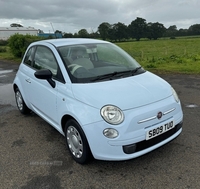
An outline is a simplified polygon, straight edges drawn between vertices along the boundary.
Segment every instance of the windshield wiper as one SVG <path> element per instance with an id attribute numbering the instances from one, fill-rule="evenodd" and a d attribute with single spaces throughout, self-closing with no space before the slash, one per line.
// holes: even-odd
<path id="1" fill-rule="evenodd" d="M 138 67 L 133 70 L 131 70 L 132 74 L 136 73 L 138 70 L 142 68 L 142 66 L 140 66 Z"/>
<path id="2" fill-rule="evenodd" d="M 114 76 L 118 74 L 118 72 L 111 72 L 113 73 L 103 74 L 105 75 L 100 75 L 90 81 L 95 81 L 107 79 L 110 79 Z"/>
<path id="3" fill-rule="evenodd" d="M 132 70 L 127 70 L 123 71 L 115 72 L 110 73 L 98 76 L 90 81 L 95 81 L 107 79 L 111 79 L 110 80 L 117 76 L 117 77 L 121 77 L 125 75 L 123 74 L 130 74 L 131 76 L 135 74 L 138 70 L 142 68 L 141 66 L 139 67 L 138 67 Z"/>

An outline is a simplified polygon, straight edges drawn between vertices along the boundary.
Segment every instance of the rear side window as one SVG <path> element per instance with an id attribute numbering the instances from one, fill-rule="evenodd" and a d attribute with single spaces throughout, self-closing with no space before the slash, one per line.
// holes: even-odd
<path id="1" fill-rule="evenodd" d="M 33 60 L 33 55 L 35 48 L 36 47 L 31 47 L 26 54 L 24 59 L 24 63 L 30 66 L 32 66 Z"/>

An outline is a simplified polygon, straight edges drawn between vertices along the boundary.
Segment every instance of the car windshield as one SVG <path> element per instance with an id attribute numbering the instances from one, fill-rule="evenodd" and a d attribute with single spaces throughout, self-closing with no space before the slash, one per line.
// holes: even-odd
<path id="1" fill-rule="evenodd" d="M 120 79 L 118 78 L 128 77 L 139 74 L 144 73 L 144 69 L 128 54 L 123 50 L 117 46 L 111 43 L 101 43 L 97 44 L 85 44 L 77 45 L 63 46 L 58 48 L 58 50 L 64 63 L 70 77 L 73 83 L 79 83 L 98 82 L 107 80 Z"/>

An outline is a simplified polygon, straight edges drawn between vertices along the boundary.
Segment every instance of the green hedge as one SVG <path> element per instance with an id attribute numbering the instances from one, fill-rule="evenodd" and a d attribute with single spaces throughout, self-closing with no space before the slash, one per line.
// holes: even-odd
<path id="1" fill-rule="evenodd" d="M 44 39 L 42 38 L 37 36 L 25 35 L 19 34 L 15 34 L 11 36 L 8 41 L 9 42 L 8 44 L 12 53 L 15 57 L 21 58 L 24 54 L 28 46 L 33 42 L 38 41 Z"/>
<path id="2" fill-rule="evenodd" d="M 0 40 L 0 46 L 5 46 L 9 43 L 8 42 L 7 40 Z"/>
<path id="3" fill-rule="evenodd" d="M 6 50 L 7 52 L 6 47 L 1 47 L 0 45 L 0 53 L 6 52 Z"/>

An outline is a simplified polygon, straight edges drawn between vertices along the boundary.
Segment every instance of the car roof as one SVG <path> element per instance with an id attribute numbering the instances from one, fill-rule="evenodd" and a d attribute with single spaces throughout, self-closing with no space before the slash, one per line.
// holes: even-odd
<path id="1" fill-rule="evenodd" d="M 57 47 L 68 45 L 84 44 L 90 44 L 95 43 L 93 44 L 100 43 L 109 43 L 109 42 L 101 40 L 96 39 L 80 38 L 64 38 L 60 39 L 55 39 L 43 40 L 31 43 L 33 44 L 31 45 L 45 44 L 49 43 Z"/>

